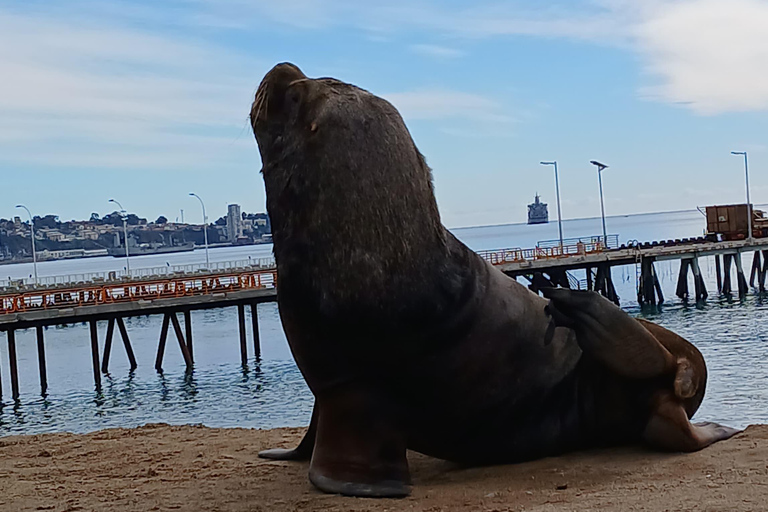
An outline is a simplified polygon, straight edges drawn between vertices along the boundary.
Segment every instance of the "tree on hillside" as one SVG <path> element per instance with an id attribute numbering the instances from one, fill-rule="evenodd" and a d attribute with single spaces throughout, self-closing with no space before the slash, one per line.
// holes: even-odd
<path id="1" fill-rule="evenodd" d="M 159 216 L 155 222 L 156 224 L 160 224 L 162 225 L 167 223 L 168 221 L 166 217 L 161 215 L 162 216 Z"/>

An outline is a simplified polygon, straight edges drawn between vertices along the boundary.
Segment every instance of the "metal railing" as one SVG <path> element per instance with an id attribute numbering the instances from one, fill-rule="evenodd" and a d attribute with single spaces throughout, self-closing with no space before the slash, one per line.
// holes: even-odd
<path id="1" fill-rule="evenodd" d="M 80 273 L 57 276 L 38 277 L 36 286 L 33 278 L 11 279 L 0 279 L 0 290 L 23 290 L 31 288 L 43 288 L 62 287 L 95 283 L 105 283 L 151 279 L 162 277 L 195 274 L 214 274 L 245 269 L 271 269 L 275 267 L 274 257 L 253 259 L 218 262 L 213 262 L 208 265 L 202 264 L 172 265 L 133 269 L 128 274 L 125 270 L 102 272 Z"/>
<path id="2" fill-rule="evenodd" d="M 276 270 L 266 270 L 192 276 L 181 276 L 172 278 L 120 283 L 90 283 L 67 289 L 39 289 L 4 295 L 0 295 L 0 315 L 38 310 L 61 309 L 119 303 L 124 302 L 206 295 L 241 290 L 274 288 L 277 280 Z"/>
<path id="3" fill-rule="evenodd" d="M 618 235 L 609 235 L 605 244 L 602 236 L 565 239 L 562 248 L 559 240 L 540 242 L 535 248 L 527 249 L 516 248 L 478 251 L 479 255 L 494 265 L 498 265 L 510 263 L 519 263 L 544 259 L 559 258 L 590 254 L 602 252 L 620 247 Z"/>

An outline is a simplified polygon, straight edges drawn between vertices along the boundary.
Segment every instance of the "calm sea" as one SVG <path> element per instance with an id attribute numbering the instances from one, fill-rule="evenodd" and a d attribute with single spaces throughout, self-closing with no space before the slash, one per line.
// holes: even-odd
<path id="1" fill-rule="evenodd" d="M 187 374 L 174 338 L 169 339 L 162 375 L 152 369 L 161 325 L 161 316 L 126 319 L 139 366 L 132 374 L 118 337 L 113 348 L 110 371 L 99 394 L 94 389 L 90 359 L 89 329 L 85 324 L 46 329 L 49 390 L 47 397 L 40 397 L 34 330 L 17 332 L 21 395 L 18 404 L 8 398 L 9 383 L 7 343 L 0 342 L 1 376 L 5 395 L 0 412 L 0 434 L 24 434 L 67 431 L 84 432 L 110 427 L 130 427 L 156 421 L 177 424 L 199 423 L 217 427 L 250 427 L 267 428 L 307 424 L 313 399 L 291 357 L 280 323 L 276 304 L 262 304 L 258 308 L 262 345 L 261 363 L 251 358 L 247 369 L 240 366 L 236 311 L 232 308 L 192 313 L 196 364 L 193 372 Z M 675 261 L 656 264 L 667 303 L 656 313 L 641 313 L 636 301 L 634 266 L 615 268 L 613 276 L 623 306 L 631 314 L 644 316 L 681 334 L 698 346 L 706 358 L 710 373 L 707 396 L 696 418 L 743 427 L 752 423 L 768 423 L 768 338 L 764 323 L 768 318 L 768 298 L 751 294 L 744 300 L 717 297 L 713 260 L 702 261 L 702 270 L 712 297 L 702 306 L 682 304 L 674 295 L 678 265 Z M 705 220 L 698 211 L 608 217 L 608 234 L 618 234 L 622 243 L 633 239 L 642 241 L 701 236 Z M 534 246 L 539 241 L 557 239 L 557 222 L 532 227 L 522 224 L 454 229 L 454 234 L 475 250 Z M 101 258 L 40 263 L 40 276 L 121 270 L 125 260 L 107 257 Z M 132 268 L 204 262 L 203 250 L 186 253 L 132 258 Z M 271 246 L 211 249 L 211 261 L 254 259 L 270 255 Z M 601 234 L 600 218 L 564 221 L 565 238 Z M 31 264 L 0 266 L 1 277 L 18 278 L 32 273 Z M 102 349 L 105 324 L 99 324 Z M 749 270 L 749 257 L 743 263 Z"/>

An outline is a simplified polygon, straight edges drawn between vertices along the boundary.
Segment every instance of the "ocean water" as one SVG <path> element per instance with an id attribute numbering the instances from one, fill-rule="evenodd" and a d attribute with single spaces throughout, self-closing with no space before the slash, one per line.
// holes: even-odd
<path id="1" fill-rule="evenodd" d="M 255 361 L 251 344 L 248 367 L 240 366 L 236 308 L 192 312 L 196 368 L 187 373 L 174 336 L 169 337 L 162 375 L 153 369 L 162 318 L 158 316 L 125 319 L 139 366 L 132 373 L 118 336 L 114 340 L 109 375 L 104 377 L 101 393 L 94 390 L 88 326 L 83 324 L 48 328 L 45 333 L 49 389 L 45 398 L 40 395 L 34 330 L 16 332 L 21 395 L 17 403 L 10 399 L 7 345 L 0 334 L 0 373 L 4 395 L 0 411 L 0 435 L 66 431 L 83 432 L 118 426 L 130 427 L 152 422 L 265 428 L 306 425 L 312 409 L 312 397 L 292 359 L 280 322 L 276 304 L 261 304 L 258 309 L 263 359 Z M 674 330 L 694 343 L 704 353 L 709 369 L 707 396 L 696 418 L 742 427 L 752 423 L 768 423 L 768 332 L 768 297 L 752 293 L 746 298 L 717 297 L 713 259 L 700 261 L 710 297 L 704 305 L 685 304 L 674 296 L 678 262 L 657 262 L 657 270 L 667 302 L 657 310 L 641 311 L 636 302 L 635 266 L 614 267 L 613 276 L 624 309 Z M 705 227 L 704 216 L 695 211 L 608 217 L 608 233 L 618 235 L 621 243 L 701 236 Z M 545 225 L 530 226 L 522 224 L 453 229 L 455 235 L 475 250 L 536 246 L 536 242 L 558 238 L 557 222 Z M 121 270 L 125 260 L 107 257 L 42 263 L 38 267 L 41 276 Z M 203 250 L 186 253 L 131 258 L 132 268 L 204 262 Z M 255 259 L 269 255 L 271 246 L 261 246 L 210 249 L 211 261 Z M 565 238 L 596 235 L 602 232 L 600 218 L 564 221 L 563 228 Z M 1 277 L 18 278 L 32 273 L 31 264 L 0 266 Z M 102 352 L 106 322 L 100 325 L 100 348 Z M 749 270 L 751 262 L 747 256 L 743 267 Z"/>

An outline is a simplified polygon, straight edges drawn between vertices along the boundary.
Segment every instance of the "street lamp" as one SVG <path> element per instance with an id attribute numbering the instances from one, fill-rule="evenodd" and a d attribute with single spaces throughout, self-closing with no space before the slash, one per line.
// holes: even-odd
<path id="1" fill-rule="evenodd" d="M 32 246 L 33 264 L 35 284 L 36 286 L 38 283 L 38 275 L 36 257 L 35 240 L 34 223 L 32 215 L 29 209 L 24 205 L 20 204 L 15 206 L 16 208 L 23 209 L 27 212 L 30 220 L 31 238 Z"/>
<path id="2" fill-rule="evenodd" d="M 114 199 L 109 199 L 109 202 L 117 204 L 120 209 L 120 213 L 123 221 L 124 232 L 125 242 L 126 262 L 126 266 L 127 274 L 130 278 L 130 264 L 128 242 L 127 219 L 127 213 L 120 203 Z"/>
<path id="3" fill-rule="evenodd" d="M 747 152 L 742 152 L 732 151 L 731 154 L 736 155 L 743 155 L 744 159 L 745 174 L 746 182 L 746 197 L 747 201 L 748 221 L 748 241 L 751 245 L 752 241 L 752 212 L 750 200 L 749 173 L 748 175 L 748 159 Z"/>
<path id="4" fill-rule="evenodd" d="M 209 258 L 208 246 L 207 225 L 208 223 L 203 200 L 195 193 L 189 193 L 189 195 L 194 197 L 198 199 L 202 207 L 203 219 L 204 241 L 205 247 L 206 265 L 206 269 L 210 269 Z"/>
<path id="5" fill-rule="evenodd" d="M 563 236 L 561 214 L 560 192 L 559 187 L 558 169 L 556 161 L 548 162 L 543 161 L 539 163 L 542 165 L 554 165 L 556 188 L 557 203 L 558 213 L 558 223 L 560 243 L 560 252 L 562 256 L 564 243 L 563 240 Z"/>
<path id="6" fill-rule="evenodd" d="M 606 249 L 608 248 L 607 235 L 605 219 L 604 201 L 601 174 L 604 169 L 608 168 L 608 166 L 597 161 L 593 160 L 589 162 L 596 166 L 598 171 L 598 177 L 600 194 L 601 206 L 601 211 L 603 234 L 603 239 Z"/>

